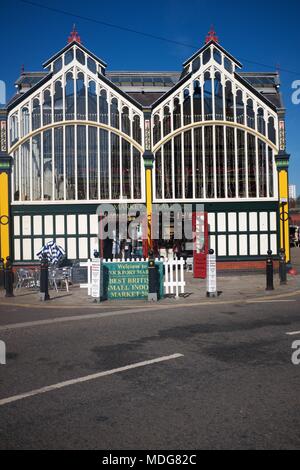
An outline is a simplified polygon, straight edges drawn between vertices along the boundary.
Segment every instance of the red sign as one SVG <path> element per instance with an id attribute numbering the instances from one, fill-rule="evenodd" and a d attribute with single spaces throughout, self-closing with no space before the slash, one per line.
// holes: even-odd
<path id="1" fill-rule="evenodd" d="M 207 275 L 207 265 L 208 243 L 208 218 L 207 213 L 201 212 L 203 213 L 193 213 L 193 223 L 194 245 L 194 250 L 193 254 L 194 262 L 194 278 L 199 279 L 206 279 Z"/>

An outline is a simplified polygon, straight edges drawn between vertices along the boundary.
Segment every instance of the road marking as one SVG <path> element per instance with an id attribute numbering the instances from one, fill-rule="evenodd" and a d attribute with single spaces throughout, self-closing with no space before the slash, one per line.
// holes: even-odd
<path id="1" fill-rule="evenodd" d="M 62 382 L 24 393 L 3 399 L 0 400 L 0 406 L 12 403 L 27 398 L 63 388 L 69 386 L 90 381 L 95 380 L 99 378 L 108 376 L 130 370 L 168 361 L 183 357 L 183 354 L 175 354 L 158 358 L 129 365 L 122 367 L 86 376 Z"/>
<path id="2" fill-rule="evenodd" d="M 283 303 L 296 302 L 296 300 L 282 300 L 276 299 L 278 300 L 248 300 L 247 303 L 279 303 L 279 302 Z"/>
<path id="3" fill-rule="evenodd" d="M 285 334 L 291 336 L 300 335 L 300 331 L 295 331 L 297 332 L 289 332 Z"/>

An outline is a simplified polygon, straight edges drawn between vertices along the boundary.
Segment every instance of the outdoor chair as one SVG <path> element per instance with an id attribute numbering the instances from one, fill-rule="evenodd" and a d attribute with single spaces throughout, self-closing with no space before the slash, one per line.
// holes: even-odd
<path id="1" fill-rule="evenodd" d="M 66 287 L 67 292 L 69 292 L 69 286 L 70 272 L 69 268 L 62 268 L 53 267 L 49 268 L 49 283 L 58 293 L 58 285 L 62 285 L 64 283 Z"/>
<path id="2" fill-rule="evenodd" d="M 34 272 L 30 270 L 20 269 L 18 270 L 17 271 L 17 277 L 16 290 L 25 287 L 29 288 L 36 287 L 36 277 Z"/>

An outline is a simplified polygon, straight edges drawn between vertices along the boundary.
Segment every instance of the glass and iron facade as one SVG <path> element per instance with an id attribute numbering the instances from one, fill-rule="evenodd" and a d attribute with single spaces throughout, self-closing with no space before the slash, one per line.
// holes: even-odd
<path id="1" fill-rule="evenodd" d="M 13 227 L 12 251 L 15 262 L 33 262 L 42 244 L 54 238 L 64 247 L 70 259 L 87 259 L 95 246 L 98 228 L 96 209 L 99 203 L 146 203 L 150 193 L 152 203 L 204 204 L 209 220 L 210 242 L 220 261 L 262 259 L 270 248 L 277 255 L 279 248 L 279 203 L 278 178 L 275 161 L 280 145 L 279 124 L 282 108 L 277 74 L 248 74 L 240 72 L 241 64 L 212 40 L 184 64 L 182 73 L 165 73 L 107 72 L 105 63 L 75 40 L 44 64 L 44 73 L 23 74 L 17 83 L 19 92 L 8 105 L 8 148 L 13 160 L 11 183 L 11 207 Z M 152 153 L 154 158 L 151 191 L 146 186 L 144 155 L 146 151 Z"/>

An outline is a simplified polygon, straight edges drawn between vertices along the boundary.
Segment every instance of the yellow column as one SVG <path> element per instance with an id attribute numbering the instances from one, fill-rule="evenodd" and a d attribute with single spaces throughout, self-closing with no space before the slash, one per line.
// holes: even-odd
<path id="1" fill-rule="evenodd" d="M 0 174 L 0 252 L 1 258 L 5 259 L 10 255 L 9 220 L 9 177 L 8 173 L 4 172 Z"/>
<path id="2" fill-rule="evenodd" d="M 151 249 L 152 247 L 151 227 L 152 217 L 152 169 L 148 167 L 148 169 L 146 166 L 146 202 L 147 210 L 148 230 L 148 248 Z"/>
<path id="3" fill-rule="evenodd" d="M 289 206 L 288 199 L 289 201 L 288 178 L 288 169 L 281 169 L 278 176 L 279 182 L 279 190 L 280 212 L 280 248 L 285 249 L 286 259 L 288 263 L 291 259 L 290 247 L 289 236 Z"/>

